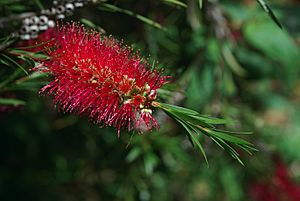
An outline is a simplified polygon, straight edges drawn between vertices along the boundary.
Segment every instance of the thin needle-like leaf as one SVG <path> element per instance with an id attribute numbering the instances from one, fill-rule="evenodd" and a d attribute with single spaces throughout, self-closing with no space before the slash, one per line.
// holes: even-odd
<path id="1" fill-rule="evenodd" d="M 161 24 L 158 23 L 146 17 L 139 14 L 137 14 L 132 11 L 125 9 L 117 7 L 117 6 L 105 3 L 101 3 L 101 7 L 99 8 L 104 8 L 106 11 L 115 12 L 123 13 L 136 18 L 137 19 L 143 22 L 162 30 L 164 29 Z"/>
<path id="2" fill-rule="evenodd" d="M 201 9 L 203 8 L 203 0 L 198 0 L 200 10 Z"/>
<path id="3" fill-rule="evenodd" d="M 27 103 L 21 100 L 15 99 L 10 99 L 0 98 L 0 105 L 13 105 L 15 106 L 20 105 L 24 105 Z"/>
<path id="4" fill-rule="evenodd" d="M 233 72 L 242 77 L 246 75 L 248 73 L 244 69 L 238 62 L 228 46 L 224 45 L 222 49 L 222 54 L 224 58 L 225 61 L 232 70 Z"/>
<path id="5" fill-rule="evenodd" d="M 187 125 L 179 119 L 175 117 L 175 121 L 176 119 L 185 129 L 188 132 L 190 140 L 194 143 L 192 144 L 195 145 L 195 143 L 201 152 L 207 164 L 208 165 L 209 165 L 207 157 L 205 152 L 201 144 L 198 139 L 193 135 L 198 132 L 194 130 L 194 131 L 191 130 L 188 125 Z"/>
<path id="6" fill-rule="evenodd" d="M 1 55 L 8 60 L 19 68 L 27 75 L 30 75 L 28 73 L 23 67 L 10 57 L 4 54 Z"/>
<path id="7" fill-rule="evenodd" d="M 184 3 L 180 1 L 176 0 L 163 0 L 163 2 L 164 2 L 176 5 L 177 6 L 184 7 L 182 8 L 187 8 L 187 5 Z"/>
<path id="8" fill-rule="evenodd" d="M 226 151 L 235 159 L 241 164 L 244 165 L 242 161 L 239 156 L 239 153 L 234 149 L 233 145 L 235 145 L 250 154 L 251 154 L 251 151 L 256 151 L 253 145 L 247 141 L 234 135 L 243 134 L 248 134 L 250 133 L 224 131 L 219 129 L 214 128 L 213 124 L 222 123 L 226 123 L 226 121 L 222 121 L 222 119 L 217 119 L 214 122 L 214 118 L 201 115 L 198 112 L 185 108 L 168 104 L 155 102 L 152 105 L 163 110 L 171 117 L 179 123 L 187 131 L 187 135 L 192 145 L 197 147 L 201 151 L 202 155 L 206 158 L 205 152 L 201 144 L 196 136 L 202 134 L 206 135 L 210 138 L 219 146 Z"/>
<path id="9" fill-rule="evenodd" d="M 20 55 L 28 57 L 35 59 L 39 59 L 46 60 L 50 58 L 46 55 L 42 53 L 37 53 L 23 50 L 19 49 L 12 49 L 7 52 L 11 53 L 9 54 Z"/>
<path id="10" fill-rule="evenodd" d="M 282 29 L 282 25 L 281 24 L 273 12 L 270 8 L 268 4 L 267 4 L 265 0 L 257 0 L 257 1 L 259 4 L 264 10 L 271 18 L 279 27 L 280 28 Z"/>

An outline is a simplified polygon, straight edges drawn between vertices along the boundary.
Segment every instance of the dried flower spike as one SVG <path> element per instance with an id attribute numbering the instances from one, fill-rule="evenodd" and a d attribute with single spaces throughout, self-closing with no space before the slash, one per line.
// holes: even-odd
<path id="1" fill-rule="evenodd" d="M 65 112 L 69 112 L 81 115 L 88 116 L 95 124 L 106 126 L 114 126 L 120 134 L 121 128 L 127 128 L 129 131 L 135 129 L 140 131 L 145 128 L 149 130 L 153 127 L 158 128 L 158 124 L 152 116 L 152 108 L 151 104 L 156 98 L 156 90 L 167 82 L 167 77 L 159 75 L 158 70 L 150 70 L 150 65 L 129 47 L 123 45 L 112 37 L 105 37 L 96 32 L 88 32 L 81 26 L 74 23 L 60 27 L 56 35 L 54 47 L 47 51 L 51 59 L 44 61 L 43 65 L 34 69 L 47 73 L 54 79 L 40 90 L 42 94 L 54 96 L 54 104 L 58 106 Z"/>

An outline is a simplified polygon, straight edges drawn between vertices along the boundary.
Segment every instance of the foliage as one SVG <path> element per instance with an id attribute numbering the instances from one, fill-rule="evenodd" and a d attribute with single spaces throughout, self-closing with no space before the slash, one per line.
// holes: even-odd
<path id="1" fill-rule="evenodd" d="M 284 162 L 289 172 L 289 188 L 300 179 L 299 169 L 300 115 L 299 69 L 300 61 L 299 39 L 300 35 L 299 3 L 291 0 L 275 1 L 213 1 L 195 0 L 179 1 L 175 0 L 117 1 L 112 0 L 91 2 L 82 8 L 76 9 L 72 15 L 66 17 L 65 21 L 81 21 L 88 27 L 113 35 L 138 49 L 152 63 L 174 78 L 173 83 L 158 91 L 160 99 L 154 106 L 158 109 L 154 115 L 161 125 L 159 130 L 142 134 L 124 132 L 119 139 L 114 133 L 113 129 L 97 127 L 84 118 L 55 112 L 48 99 L 40 97 L 37 93 L 39 88 L 47 83 L 47 76 L 30 70 L 38 65 L 37 60 L 48 59 L 42 51 L 33 53 L 30 49 L 40 45 L 30 44 L 21 44 L 17 32 L 22 22 L 21 18 L 24 13 L 39 12 L 41 8 L 47 8 L 52 5 L 52 1 L 22 0 L 10 1 L 0 0 L 0 26 L 1 30 L 0 51 L 0 130 L 1 135 L 0 198 L 14 200 L 150 200 L 259 200 L 251 186 L 258 186 L 257 183 L 277 181 L 278 158 Z M 214 142 L 239 161 L 243 160 L 245 166 L 240 165 L 211 143 Z M 240 150 L 254 151 L 253 143 L 259 151 L 250 156 Z M 204 161 L 194 150 L 192 146 L 198 147 L 198 151 L 204 155 Z M 252 135 L 239 135 L 247 133 L 233 131 L 253 131 Z M 159 108 L 171 116 L 174 120 L 170 120 Z M 209 159 L 209 167 L 205 164 L 205 159 Z M 279 196 L 274 196 L 279 200 L 285 200 Z"/>

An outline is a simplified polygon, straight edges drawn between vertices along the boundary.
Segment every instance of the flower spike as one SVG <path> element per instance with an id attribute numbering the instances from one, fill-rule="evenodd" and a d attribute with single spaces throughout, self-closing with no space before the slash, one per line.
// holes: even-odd
<path id="1" fill-rule="evenodd" d="M 96 32 L 89 32 L 81 26 L 74 23 L 60 27 L 56 33 L 56 37 L 50 44 L 48 50 L 49 60 L 44 60 L 43 64 L 33 69 L 47 73 L 52 77 L 52 81 L 45 86 L 40 91 L 42 94 L 54 96 L 53 102 L 63 111 L 86 116 L 95 123 L 99 125 L 115 127 L 119 137 L 121 129 L 125 128 L 129 131 L 135 130 L 142 132 L 145 130 L 150 130 L 154 127 L 158 129 L 158 124 L 152 115 L 153 109 L 157 108 L 162 110 L 180 124 L 187 132 L 186 134 L 192 145 L 196 147 L 203 155 L 205 160 L 208 161 L 205 152 L 198 138 L 203 134 L 211 139 L 219 146 L 226 151 L 235 159 L 242 164 L 239 154 L 235 148 L 243 150 L 249 153 L 257 151 L 254 145 L 236 135 L 247 134 L 248 133 L 235 132 L 231 132 L 218 129 L 215 126 L 219 124 L 226 124 L 225 120 L 201 115 L 197 112 L 186 108 L 171 105 L 164 103 L 157 102 L 157 90 L 168 82 L 168 76 L 161 76 L 157 70 L 151 69 L 151 65 L 139 56 L 137 52 L 117 41 L 112 37 L 105 37 Z"/>
<path id="2" fill-rule="evenodd" d="M 89 32 L 82 26 L 74 23 L 59 27 L 54 42 L 48 52 L 50 59 L 43 62 L 43 66 L 33 69 L 48 73 L 53 78 L 51 82 L 45 86 L 40 91 L 42 94 L 54 96 L 54 104 L 59 106 L 63 111 L 88 116 L 95 124 L 115 127 L 119 133 L 122 128 L 126 128 L 129 132 L 134 128 L 140 131 L 146 129 L 151 130 L 152 126 L 158 128 L 158 124 L 152 116 L 152 108 L 151 104 L 156 98 L 156 90 L 167 82 L 167 77 L 161 76 L 157 70 L 150 70 L 150 65 L 129 47 L 123 45 L 112 37 L 105 37 L 96 32 Z"/>

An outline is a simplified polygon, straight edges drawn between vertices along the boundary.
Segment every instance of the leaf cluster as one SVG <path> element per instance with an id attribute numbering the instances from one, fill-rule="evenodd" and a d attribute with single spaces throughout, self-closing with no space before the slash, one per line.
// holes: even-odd
<path id="1" fill-rule="evenodd" d="M 224 150 L 228 152 L 233 158 L 243 165 L 239 152 L 234 148 L 237 147 L 245 151 L 250 154 L 254 151 L 257 151 L 253 144 L 237 136 L 238 135 L 248 135 L 252 132 L 236 132 L 228 131 L 216 128 L 217 125 L 222 125 L 228 123 L 226 120 L 202 115 L 195 111 L 185 108 L 164 103 L 156 103 L 154 105 L 163 110 L 171 117 L 179 123 L 187 132 L 187 136 L 192 145 L 198 149 L 202 154 L 208 164 L 208 160 L 206 154 L 202 145 L 201 145 L 199 137 L 203 134 L 208 137 L 212 140 L 220 147 Z"/>

